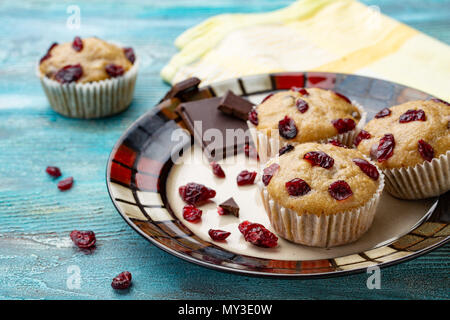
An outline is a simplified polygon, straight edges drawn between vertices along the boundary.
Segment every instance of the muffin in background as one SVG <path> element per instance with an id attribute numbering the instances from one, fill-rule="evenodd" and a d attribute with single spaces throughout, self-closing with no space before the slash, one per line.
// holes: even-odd
<path id="1" fill-rule="evenodd" d="M 425 101 L 421 100 L 409 102 L 381 110 L 364 128 L 356 138 L 354 143 L 357 149 L 372 159 L 385 174 L 386 178 L 386 190 L 396 197 L 403 199 L 421 199 L 440 195 L 450 190 L 450 107 L 446 102 L 436 99 Z"/>
<path id="2" fill-rule="evenodd" d="M 130 104 L 133 97 L 138 68 L 138 61 L 132 48 L 122 48 L 97 38 L 90 38 L 82 39 L 76 36 L 72 43 L 52 44 L 45 55 L 40 59 L 37 72 L 44 90 L 52 108 L 57 112 L 68 117 L 79 118 L 97 118 L 109 116 L 125 110 Z"/>

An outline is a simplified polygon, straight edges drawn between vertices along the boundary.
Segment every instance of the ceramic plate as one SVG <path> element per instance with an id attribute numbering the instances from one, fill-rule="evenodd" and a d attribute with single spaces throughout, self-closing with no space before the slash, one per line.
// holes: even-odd
<path id="1" fill-rule="evenodd" d="M 235 155 L 231 162 L 223 161 L 222 165 L 227 173 L 227 180 L 219 182 L 211 173 L 207 163 L 202 162 L 200 149 L 187 132 L 180 117 L 173 112 L 180 100 L 172 99 L 161 103 L 138 119 L 123 135 L 112 150 L 107 167 L 107 187 L 112 200 L 120 214 L 130 226 L 156 246 L 182 259 L 213 269 L 250 275 L 302 278 L 334 276 L 365 271 L 367 267 L 374 266 L 384 267 L 414 258 L 442 245 L 450 240 L 450 191 L 438 198 L 415 201 L 397 200 L 385 192 L 372 227 L 362 238 L 352 244 L 329 249 L 313 248 L 294 244 L 280 238 L 277 249 L 266 249 L 255 247 L 245 242 L 237 229 L 238 222 L 245 220 L 259 222 L 270 227 L 255 185 L 242 188 L 236 187 L 235 176 L 239 170 L 258 167 L 258 163 L 250 161 L 242 154 Z M 295 72 L 257 75 L 228 80 L 201 88 L 193 99 L 222 96 L 228 89 L 245 97 L 258 104 L 268 93 L 293 87 L 317 87 L 334 90 L 347 96 L 365 107 L 369 120 L 381 109 L 411 100 L 431 98 L 426 93 L 391 82 L 367 77 L 343 74 L 308 72 Z M 191 181 L 202 183 L 217 190 L 216 201 L 203 207 L 202 223 L 192 224 L 183 220 L 181 214 L 182 203 L 177 194 L 178 186 Z M 240 217 L 218 215 L 215 206 L 229 196 L 234 196 L 241 209 Z M 209 228 L 216 228 L 232 231 L 232 235 L 224 242 L 212 242 L 206 233 Z"/>

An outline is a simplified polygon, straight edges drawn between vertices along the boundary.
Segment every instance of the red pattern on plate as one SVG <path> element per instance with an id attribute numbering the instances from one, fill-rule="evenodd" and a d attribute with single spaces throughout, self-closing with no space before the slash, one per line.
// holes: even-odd
<path id="1" fill-rule="evenodd" d="M 136 185 L 139 189 L 149 191 L 158 192 L 158 178 L 151 176 L 138 173 L 136 175 Z"/>
<path id="2" fill-rule="evenodd" d="M 132 149 L 123 144 L 117 149 L 117 150 L 114 156 L 114 160 L 126 165 L 129 167 L 133 167 L 136 157 L 136 152 Z"/>
<path id="3" fill-rule="evenodd" d="M 131 185 L 131 170 L 117 163 L 113 162 L 111 164 L 111 170 L 110 175 L 111 179 L 113 179 L 127 185 Z"/>
<path id="4" fill-rule="evenodd" d="M 292 87 L 304 87 L 305 81 L 304 73 L 289 73 L 285 74 L 278 74 L 273 76 L 274 82 L 276 89 L 289 89 Z"/>
<path id="5" fill-rule="evenodd" d="M 138 171 L 156 175 L 159 175 L 162 169 L 164 164 L 156 160 L 155 160 L 141 156 L 138 161 L 137 168 Z"/>

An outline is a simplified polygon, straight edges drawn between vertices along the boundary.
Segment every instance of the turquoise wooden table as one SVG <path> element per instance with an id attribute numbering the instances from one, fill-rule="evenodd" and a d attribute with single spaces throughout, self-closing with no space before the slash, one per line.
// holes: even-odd
<path id="1" fill-rule="evenodd" d="M 282 7 L 292 2 L 285 0 L 260 0 L 254 1 L 228 0 L 189 0 L 119 1 L 81 0 L 75 1 L 81 10 L 81 30 L 71 30 L 66 27 L 68 2 L 41 1 L 0 1 L 0 273 L 0 299 L 271 299 L 424 298 L 449 298 L 450 244 L 415 260 L 381 270 L 381 290 L 366 288 L 367 274 L 320 280 L 280 280 L 251 278 L 212 271 L 180 260 L 154 247 L 131 229 L 118 214 L 110 201 L 105 184 L 105 167 L 110 150 L 123 131 L 139 116 L 157 103 L 169 87 L 159 78 L 159 71 L 176 51 L 172 41 L 184 30 L 215 14 L 237 12 L 264 12 Z M 75 35 L 98 37 L 123 43 L 134 47 L 142 62 L 133 104 L 128 111 L 109 119 L 84 121 L 64 118 L 51 110 L 34 72 L 36 61 L 53 41 L 71 41 Z M 382 12 L 450 44 L 450 0 L 439 1 L 407 0 L 362 1 L 370 5 L 378 5 Z M 97 249 L 88 255 L 74 247 L 68 236 L 72 229 L 91 229 L 97 233 Z M 70 191 L 60 192 L 44 170 L 49 165 L 60 166 L 64 176 L 73 176 L 76 182 Z M 124 269 L 133 273 L 133 287 L 127 292 L 116 292 L 110 287 L 111 279 Z M 80 285 L 73 281 L 79 270 Z"/>

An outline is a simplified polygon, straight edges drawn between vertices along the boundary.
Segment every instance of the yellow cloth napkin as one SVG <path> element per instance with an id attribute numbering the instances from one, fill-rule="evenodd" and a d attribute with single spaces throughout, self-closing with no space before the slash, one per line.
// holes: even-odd
<path id="1" fill-rule="evenodd" d="M 180 50 L 161 71 L 162 78 L 172 84 L 192 76 L 198 76 L 204 84 L 244 75 L 284 71 L 323 71 L 360 74 L 392 81 L 422 90 L 450 102 L 450 47 L 445 44 L 395 20 L 383 15 L 378 11 L 353 0 L 300 0 L 285 8 L 268 13 L 252 14 L 226 14 L 213 17 L 186 31 L 176 39 L 175 44 Z"/>

